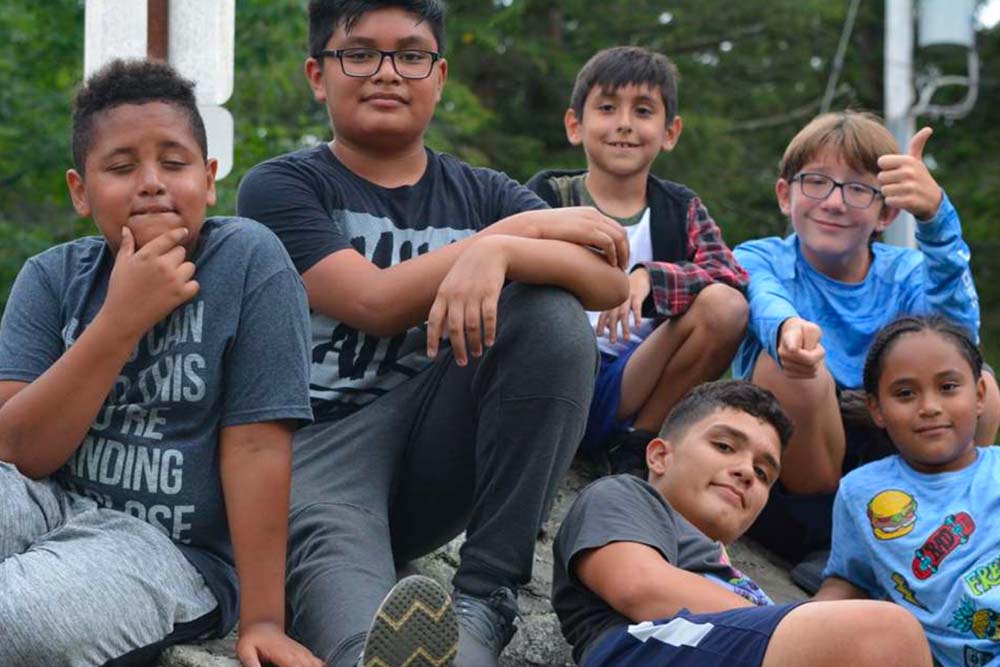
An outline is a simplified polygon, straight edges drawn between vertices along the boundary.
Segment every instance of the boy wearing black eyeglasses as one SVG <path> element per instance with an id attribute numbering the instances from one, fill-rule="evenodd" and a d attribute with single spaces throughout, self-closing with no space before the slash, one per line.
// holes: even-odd
<path id="1" fill-rule="evenodd" d="M 281 237 L 304 281 L 312 311 L 312 397 L 317 427 L 300 430 L 295 437 L 288 579 L 290 632 L 333 667 L 364 665 L 494 665 L 514 631 L 518 588 L 530 579 L 536 534 L 582 434 L 598 357 L 583 308 L 609 308 L 626 298 L 628 243 L 621 226 L 591 208 L 551 211 L 530 191 L 498 172 L 477 168 L 426 148 L 423 137 L 446 82 L 442 5 L 436 0 L 317 0 L 310 3 L 310 53 L 304 69 L 316 99 L 328 108 L 334 140 L 256 166 L 240 184 L 239 213 L 265 223 Z M 428 579 L 396 581 L 396 564 L 426 553 L 466 531 L 451 597 Z"/>
<path id="2" fill-rule="evenodd" d="M 932 130 L 924 127 L 911 140 L 906 154 L 900 154 L 896 140 L 875 115 L 849 111 L 820 115 L 797 134 L 785 151 L 775 189 L 780 209 L 790 220 L 795 233 L 783 239 L 772 237 L 743 243 L 734 250 L 737 258 L 750 274 L 750 324 L 734 364 L 734 376 L 750 380 L 772 391 L 795 424 L 795 432 L 785 454 L 780 482 L 776 484 L 767 507 L 749 534 L 794 561 L 815 552 L 797 578 L 807 588 L 816 588 L 829 544 L 833 494 L 842 475 L 859 464 L 891 453 L 868 430 L 842 418 L 840 403 L 859 387 L 866 349 L 879 329 L 901 315 L 938 313 L 977 333 L 980 322 L 978 300 L 969 266 L 969 248 L 962 239 L 959 215 L 922 160 L 923 150 Z M 916 219 L 917 249 L 899 248 L 871 240 L 891 223 L 900 210 L 908 210 Z M 987 403 L 976 434 L 976 443 L 993 443 L 1000 418 L 1000 397 L 993 374 L 987 373 Z"/>

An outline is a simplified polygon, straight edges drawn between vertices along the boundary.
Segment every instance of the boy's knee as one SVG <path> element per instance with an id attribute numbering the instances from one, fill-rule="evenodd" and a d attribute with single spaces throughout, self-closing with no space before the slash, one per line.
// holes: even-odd
<path id="1" fill-rule="evenodd" d="M 594 334 L 581 304 L 570 292 L 557 287 L 513 283 L 503 290 L 498 311 L 500 326 L 497 343 L 515 347 L 525 354 L 537 353 L 553 364 L 586 364 L 596 369 L 597 353 Z"/>
<path id="2" fill-rule="evenodd" d="M 705 346 L 730 348 L 744 338 L 751 309 L 740 291 L 729 286 L 716 283 L 700 291 L 683 319 L 690 318 L 695 329 L 700 329 L 704 335 L 698 336 L 698 340 Z"/>
<path id="3" fill-rule="evenodd" d="M 891 602 L 875 601 L 866 601 L 866 608 L 863 615 L 857 616 L 857 622 L 848 634 L 852 641 L 856 653 L 869 659 L 867 665 L 918 665 L 928 664 L 929 650 L 924 630 L 915 617 L 904 608 Z"/>
<path id="4" fill-rule="evenodd" d="M 705 317 L 711 318 L 711 322 L 731 324 L 739 328 L 745 329 L 750 312 L 750 307 L 742 292 L 727 285 L 715 283 L 700 291 L 691 308 L 695 308 Z"/>
<path id="5" fill-rule="evenodd" d="M 765 656 L 764 667 L 784 667 L 799 665 L 818 667 L 849 665 L 856 667 L 931 667 L 930 652 L 922 627 L 907 610 L 891 602 L 864 600 L 843 600 L 805 604 L 791 611 L 776 629 Z"/>

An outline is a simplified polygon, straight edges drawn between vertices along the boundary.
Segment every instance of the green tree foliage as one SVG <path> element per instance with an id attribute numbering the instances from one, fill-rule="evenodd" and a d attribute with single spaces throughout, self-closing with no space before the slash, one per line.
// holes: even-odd
<path id="1" fill-rule="evenodd" d="M 448 46 L 449 78 L 441 104 L 427 135 L 428 144 L 477 164 L 493 166 L 523 181 L 541 168 L 583 166 L 582 152 L 567 145 L 561 121 L 577 70 L 598 49 L 619 44 L 646 45 L 672 56 L 681 71 L 680 108 L 685 130 L 676 150 L 656 161 L 657 174 L 688 184 L 703 196 L 731 243 L 761 235 L 784 233 L 785 223 L 774 205 L 773 188 L 777 161 L 792 134 L 819 110 L 849 2 L 820 0 L 449 0 Z M 0 92 L 0 292 L 4 292 L 26 252 L 89 228 L 71 212 L 62 174 L 69 165 L 68 133 L 71 92 L 82 72 L 83 0 L 9 0 L 0 16 L 0 75 L 5 84 Z M 227 105 L 235 118 L 235 166 L 222 183 L 216 213 L 232 213 L 238 181 L 251 166 L 269 157 L 331 138 L 325 110 L 315 102 L 303 76 L 306 36 L 305 0 L 239 0 L 237 4 L 235 93 Z M 934 122 L 936 132 L 928 147 L 937 175 L 961 210 L 990 327 L 1000 329 L 1000 290 L 989 276 L 1000 245 L 1000 203 L 994 194 L 1000 177 L 1000 128 L 993 117 L 1000 98 L 995 64 L 1000 58 L 1000 28 L 978 34 L 983 76 L 978 103 L 970 117 L 950 123 Z M 882 2 L 862 2 L 832 107 L 882 109 Z M 919 53 L 918 65 L 963 74 L 964 56 L 946 51 Z"/>

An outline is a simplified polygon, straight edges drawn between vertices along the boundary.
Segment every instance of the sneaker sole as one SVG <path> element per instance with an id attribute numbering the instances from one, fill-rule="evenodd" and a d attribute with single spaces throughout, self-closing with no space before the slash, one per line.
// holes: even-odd
<path id="1" fill-rule="evenodd" d="M 364 667 L 452 667 L 457 650 L 458 627 L 450 596 L 436 581 L 420 574 L 405 578 L 395 585 L 383 601 L 373 621 L 365 643 L 362 663 Z"/>

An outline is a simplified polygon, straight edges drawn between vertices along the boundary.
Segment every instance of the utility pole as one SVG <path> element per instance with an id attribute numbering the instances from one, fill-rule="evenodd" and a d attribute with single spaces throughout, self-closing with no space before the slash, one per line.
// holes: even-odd
<path id="1" fill-rule="evenodd" d="M 234 151 L 234 131 L 232 114 L 222 105 L 231 97 L 234 80 L 235 0 L 85 0 L 84 76 L 89 76 L 112 58 L 146 58 L 168 62 L 184 77 L 195 82 L 195 97 L 206 128 L 209 157 L 218 159 L 219 165 L 216 180 L 222 179 L 232 168 Z"/>
<path id="2" fill-rule="evenodd" d="M 913 0 L 885 0 L 884 75 L 884 113 L 887 126 L 898 142 L 901 152 L 905 152 L 910 139 L 915 132 L 915 118 L 911 112 L 914 106 L 913 63 L 914 23 Z M 915 247 L 915 222 L 913 216 L 903 210 L 883 235 L 887 242 L 900 246 Z"/>
<path id="3" fill-rule="evenodd" d="M 147 58 L 155 60 L 168 61 L 169 53 L 169 0 L 147 0 Z"/>

